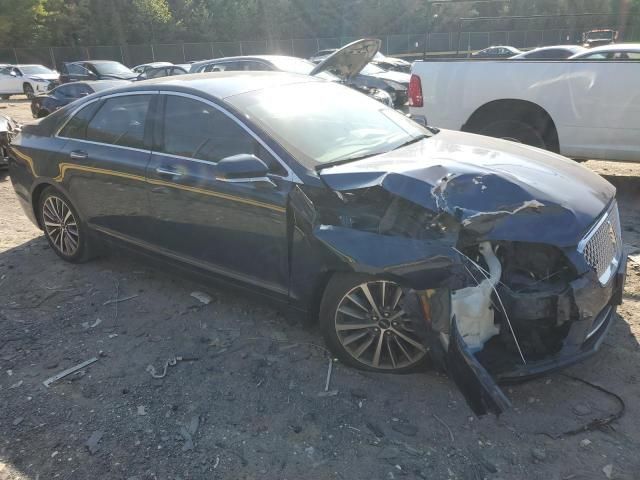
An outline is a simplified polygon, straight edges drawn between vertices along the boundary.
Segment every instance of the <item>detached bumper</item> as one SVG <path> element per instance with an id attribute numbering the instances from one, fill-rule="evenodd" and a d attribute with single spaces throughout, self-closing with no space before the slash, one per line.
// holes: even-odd
<path id="1" fill-rule="evenodd" d="M 561 369 L 586 359 L 598 351 L 615 319 L 617 306 L 622 303 L 622 297 L 626 279 L 627 255 L 623 254 L 616 274 L 612 278 L 609 284 L 598 291 L 594 289 L 593 284 L 585 280 L 574 285 L 575 295 L 579 299 L 586 303 L 590 300 L 594 303 L 603 295 L 607 295 L 608 300 L 605 306 L 594 316 L 573 322 L 568 334 L 560 351 L 552 357 L 542 361 L 530 362 L 525 365 L 517 365 L 512 369 L 505 372 L 495 373 L 494 378 L 501 383 L 515 382 L 532 378 L 551 371 Z"/>

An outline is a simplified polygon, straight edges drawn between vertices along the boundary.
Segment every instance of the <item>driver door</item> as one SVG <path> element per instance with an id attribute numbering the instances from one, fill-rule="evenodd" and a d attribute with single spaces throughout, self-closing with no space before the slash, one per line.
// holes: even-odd
<path id="1" fill-rule="evenodd" d="M 285 178 L 286 172 L 258 140 L 244 129 L 239 121 L 214 104 L 194 97 L 177 94 L 165 94 L 161 106 L 160 125 L 156 125 L 155 144 L 147 173 L 149 188 L 149 201 L 153 225 L 154 247 L 162 254 L 244 283 L 248 283 L 283 296 L 288 294 L 288 264 L 286 203 L 292 184 Z M 217 167 L 218 160 L 239 154 L 252 154 L 264 161 L 270 168 L 269 178 L 221 179 Z"/>

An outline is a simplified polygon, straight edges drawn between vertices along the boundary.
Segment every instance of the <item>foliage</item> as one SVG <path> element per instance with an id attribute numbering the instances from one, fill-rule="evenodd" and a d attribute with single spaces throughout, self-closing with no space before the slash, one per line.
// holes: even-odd
<path id="1" fill-rule="evenodd" d="M 127 44 L 161 42 L 229 41 L 234 40 L 329 37 L 354 37 L 403 33 L 423 33 L 427 31 L 456 31 L 460 17 L 475 17 L 600 12 L 620 14 L 622 19 L 626 13 L 640 14 L 640 0 L 520 0 L 485 2 L 463 2 L 447 0 L 437 3 L 432 0 L 0 0 L 0 46 Z M 475 22 L 479 29 L 496 29 L 496 23 Z M 499 25 L 510 29 L 515 25 Z M 569 20 L 563 20 L 565 29 Z M 550 28 L 544 25 L 536 28 Z"/>

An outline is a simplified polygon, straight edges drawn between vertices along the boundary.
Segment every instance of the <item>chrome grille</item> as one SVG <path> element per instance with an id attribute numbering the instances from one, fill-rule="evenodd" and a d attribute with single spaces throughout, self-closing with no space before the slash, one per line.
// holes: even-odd
<path id="1" fill-rule="evenodd" d="M 598 276 L 601 284 L 606 284 L 618 265 L 622 251 L 622 244 L 619 214 L 617 204 L 614 204 L 612 208 L 598 221 L 580 243 L 579 250 L 583 254 L 587 264 L 593 268 Z"/>

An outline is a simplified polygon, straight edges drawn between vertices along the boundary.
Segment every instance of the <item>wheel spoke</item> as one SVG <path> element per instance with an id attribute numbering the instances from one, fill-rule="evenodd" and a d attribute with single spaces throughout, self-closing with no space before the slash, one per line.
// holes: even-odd
<path id="1" fill-rule="evenodd" d="M 372 335 L 368 340 L 361 345 L 358 349 L 353 352 L 353 356 L 357 359 L 359 359 L 366 350 L 371 346 L 374 341 L 374 337 Z"/>
<path id="2" fill-rule="evenodd" d="M 366 329 L 370 328 L 375 327 L 375 324 L 371 323 L 361 323 L 357 324 L 337 324 L 336 326 L 336 330 L 339 331 L 344 331 L 355 330 Z"/>
<path id="3" fill-rule="evenodd" d="M 59 223 L 49 221 L 45 220 L 44 222 L 46 226 L 54 228 L 61 228 L 62 225 Z"/>
<path id="4" fill-rule="evenodd" d="M 363 292 L 372 309 L 374 313 L 378 318 L 382 318 L 382 316 L 373 298 L 370 290 L 368 286 L 368 284 L 364 284 L 360 286 L 361 291 Z"/>
<path id="5" fill-rule="evenodd" d="M 369 309 L 364 305 L 353 295 L 349 294 L 346 298 L 347 298 L 353 303 L 363 310 L 364 312 L 369 313 Z"/>
<path id="6" fill-rule="evenodd" d="M 381 284 L 381 307 L 383 307 L 385 306 L 386 288 L 386 283 L 388 282 L 382 281 Z"/>
<path id="7" fill-rule="evenodd" d="M 412 357 L 413 358 L 405 348 L 399 341 L 397 336 L 394 336 L 394 340 L 397 345 L 403 353 L 407 359 L 407 360 L 412 361 Z"/>
<path id="8" fill-rule="evenodd" d="M 391 330 L 399 337 L 417 349 L 421 351 L 426 353 L 426 349 L 423 345 L 416 341 L 410 338 L 409 336 L 405 335 L 393 327 Z"/>
<path id="9" fill-rule="evenodd" d="M 397 362 L 395 354 L 393 351 L 389 337 L 387 337 L 386 342 L 387 349 L 389 353 L 389 357 L 391 361 L 393 367 L 396 368 L 397 366 Z"/>
<path id="10" fill-rule="evenodd" d="M 373 366 L 378 367 L 379 367 L 380 363 L 380 358 L 384 341 L 384 335 L 382 331 L 379 334 L 377 343 L 373 359 Z"/>
<path id="11" fill-rule="evenodd" d="M 395 310 L 401 297 L 403 292 L 402 291 L 401 287 L 398 285 L 396 285 L 396 290 L 394 294 L 394 296 L 392 300 L 392 304 L 390 306 L 391 310 Z"/>
<path id="12" fill-rule="evenodd" d="M 405 314 L 404 310 L 400 309 L 400 310 L 396 312 L 391 316 L 388 319 L 388 321 L 392 322 L 401 317 L 405 315 Z"/>
<path id="13" fill-rule="evenodd" d="M 361 339 L 366 336 L 370 333 L 368 330 L 364 330 L 364 331 L 347 336 L 342 339 L 342 343 L 345 347 L 356 341 Z"/>
<path id="14" fill-rule="evenodd" d="M 366 316 L 361 314 L 358 312 L 347 306 L 342 305 L 344 306 L 339 307 L 338 312 L 339 312 L 343 314 L 360 320 L 365 320 Z"/>

